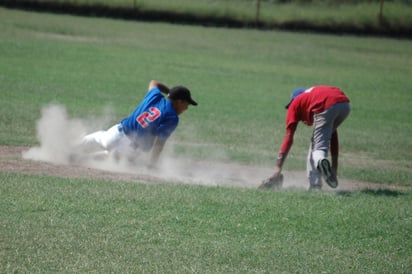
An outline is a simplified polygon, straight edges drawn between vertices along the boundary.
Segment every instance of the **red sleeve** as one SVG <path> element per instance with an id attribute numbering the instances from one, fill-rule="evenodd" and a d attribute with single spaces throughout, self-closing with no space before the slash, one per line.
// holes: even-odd
<path id="1" fill-rule="evenodd" d="M 279 153 L 280 154 L 287 155 L 289 151 L 293 144 L 295 132 L 300 119 L 301 113 L 297 104 L 299 102 L 295 100 L 294 101 L 288 109 L 286 116 L 286 133 L 283 140 Z"/>
<path id="2" fill-rule="evenodd" d="M 297 127 L 297 123 L 292 123 L 287 127 L 285 136 L 284 137 L 277 159 L 277 167 L 282 168 L 284 162 L 291 147 L 293 143 L 294 135 L 295 132 Z"/>
<path id="3" fill-rule="evenodd" d="M 297 123 L 293 123 L 288 126 L 286 130 L 286 133 L 283 140 L 279 153 L 281 153 L 287 155 L 289 151 L 293 144 L 294 138 L 294 134 L 295 132 L 297 127 Z"/>

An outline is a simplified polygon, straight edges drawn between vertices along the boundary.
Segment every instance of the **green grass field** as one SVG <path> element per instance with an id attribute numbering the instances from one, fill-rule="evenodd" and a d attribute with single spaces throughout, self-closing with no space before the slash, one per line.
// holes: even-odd
<path id="1" fill-rule="evenodd" d="M 152 185 L 118 182 L 58 179 L 49 177 L 25 176 L 2 173 L 0 177 L 1 181 L 0 220 L 0 273 L 62 272 L 71 273 L 176 273 L 408 273 L 411 268 L 411 192 L 405 193 L 390 191 L 365 191 L 356 193 L 328 194 L 314 194 L 302 192 L 268 192 L 251 190 L 186 186 Z"/>
<path id="2" fill-rule="evenodd" d="M 181 118 L 181 124 L 170 141 L 178 155 L 212 161 L 224 153 L 227 161 L 258 165 L 272 165 L 284 133 L 284 106 L 293 88 L 318 84 L 330 84 L 340 86 L 351 99 L 352 113 L 340 130 L 341 154 L 341 177 L 387 184 L 412 185 L 412 144 L 411 103 L 412 41 L 402 40 L 265 31 L 220 29 L 63 16 L 0 9 L 0 145 L 37 145 L 36 124 L 43 107 L 51 103 L 64 105 L 71 117 L 100 122 L 104 119 L 107 127 L 129 113 L 142 98 L 151 79 L 160 80 L 170 85 L 184 84 L 190 88 L 199 106 L 188 110 Z M 291 191 L 273 193 L 252 190 L 186 186 L 154 185 L 108 181 L 72 180 L 0 172 L 0 272 L 235 273 L 288 273 L 292 272 L 335 273 L 408 273 L 411 268 L 411 191 L 370 191 L 314 194 Z M 300 124 L 294 146 L 284 168 L 290 170 L 303 170 L 311 129 Z"/>
<path id="3" fill-rule="evenodd" d="M 385 39 L 244 30 L 234 30 L 126 22 L 65 16 L 44 15 L 2 10 L 1 35 L 2 61 L 0 65 L 2 81 L 1 89 L 1 123 L 0 144 L 33 144 L 37 143 L 35 128 L 43 106 L 52 103 L 64 104 L 72 117 L 93 119 L 110 110 L 112 120 L 106 122 L 105 127 L 128 114 L 143 97 L 149 81 L 154 78 L 171 85 L 183 84 L 191 88 L 200 105 L 183 114 L 181 126 L 174 136 L 175 141 L 186 145 L 176 146 L 177 152 L 200 158 L 214 158 L 209 152 L 218 150 L 218 154 L 225 154 L 231 160 L 257 164 L 273 164 L 284 133 L 284 106 L 293 88 L 318 84 L 330 84 L 340 86 L 352 100 L 352 114 L 340 129 L 341 149 L 341 176 L 368 181 L 411 185 L 411 144 L 412 126 L 410 122 L 412 94 L 408 89 L 411 85 L 411 41 Z M 301 169 L 304 165 L 311 128 L 300 125 L 286 168 Z"/>

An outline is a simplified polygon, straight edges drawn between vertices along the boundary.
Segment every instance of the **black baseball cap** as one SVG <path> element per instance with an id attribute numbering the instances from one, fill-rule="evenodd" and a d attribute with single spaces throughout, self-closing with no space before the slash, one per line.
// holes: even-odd
<path id="1" fill-rule="evenodd" d="M 168 96 L 171 99 L 175 100 L 179 100 L 179 99 L 187 102 L 191 104 L 192 105 L 198 105 L 198 103 L 191 98 L 191 95 L 190 90 L 183 86 L 177 86 L 170 89 Z"/>

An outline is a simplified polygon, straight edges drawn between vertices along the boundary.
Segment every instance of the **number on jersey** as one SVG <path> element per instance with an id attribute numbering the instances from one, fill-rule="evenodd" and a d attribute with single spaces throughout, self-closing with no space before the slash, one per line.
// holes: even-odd
<path id="1" fill-rule="evenodd" d="M 140 125 L 144 128 L 148 127 L 150 123 L 157 119 L 161 115 L 161 111 L 157 108 L 153 107 L 151 107 L 150 106 L 149 111 L 144 112 L 137 117 L 136 120 Z"/>

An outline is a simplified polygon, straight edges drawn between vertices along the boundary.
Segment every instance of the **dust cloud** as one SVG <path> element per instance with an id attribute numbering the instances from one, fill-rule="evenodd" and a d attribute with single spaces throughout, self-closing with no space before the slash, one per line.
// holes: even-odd
<path id="1" fill-rule="evenodd" d="M 262 180 L 270 175 L 272 171 L 271 167 L 260 167 L 244 165 L 227 160 L 221 155 L 225 155 L 224 149 L 217 149 L 219 161 L 211 154 L 209 159 L 201 161 L 177 156 L 173 152 L 173 141 L 168 141 L 162 154 L 158 167 L 154 170 L 147 167 L 148 155 L 142 154 L 132 163 L 128 161 L 108 156 L 100 157 L 91 157 L 77 149 L 83 136 L 96 130 L 96 121 L 92 123 L 86 119 L 74 119 L 69 117 L 64 106 L 54 104 L 46 106 L 42 109 L 41 116 L 37 123 L 37 137 L 40 145 L 31 148 L 23 153 L 23 158 L 33 160 L 65 165 L 77 165 L 107 171 L 136 174 L 152 178 L 151 182 L 158 180 L 162 182 L 180 183 L 213 186 L 227 186 L 251 188 L 256 188 Z M 291 180 L 284 182 L 284 186 L 301 187 L 306 187 L 305 179 L 295 174 L 287 175 Z M 107 124 L 98 130 L 110 128 L 111 124 Z"/>

